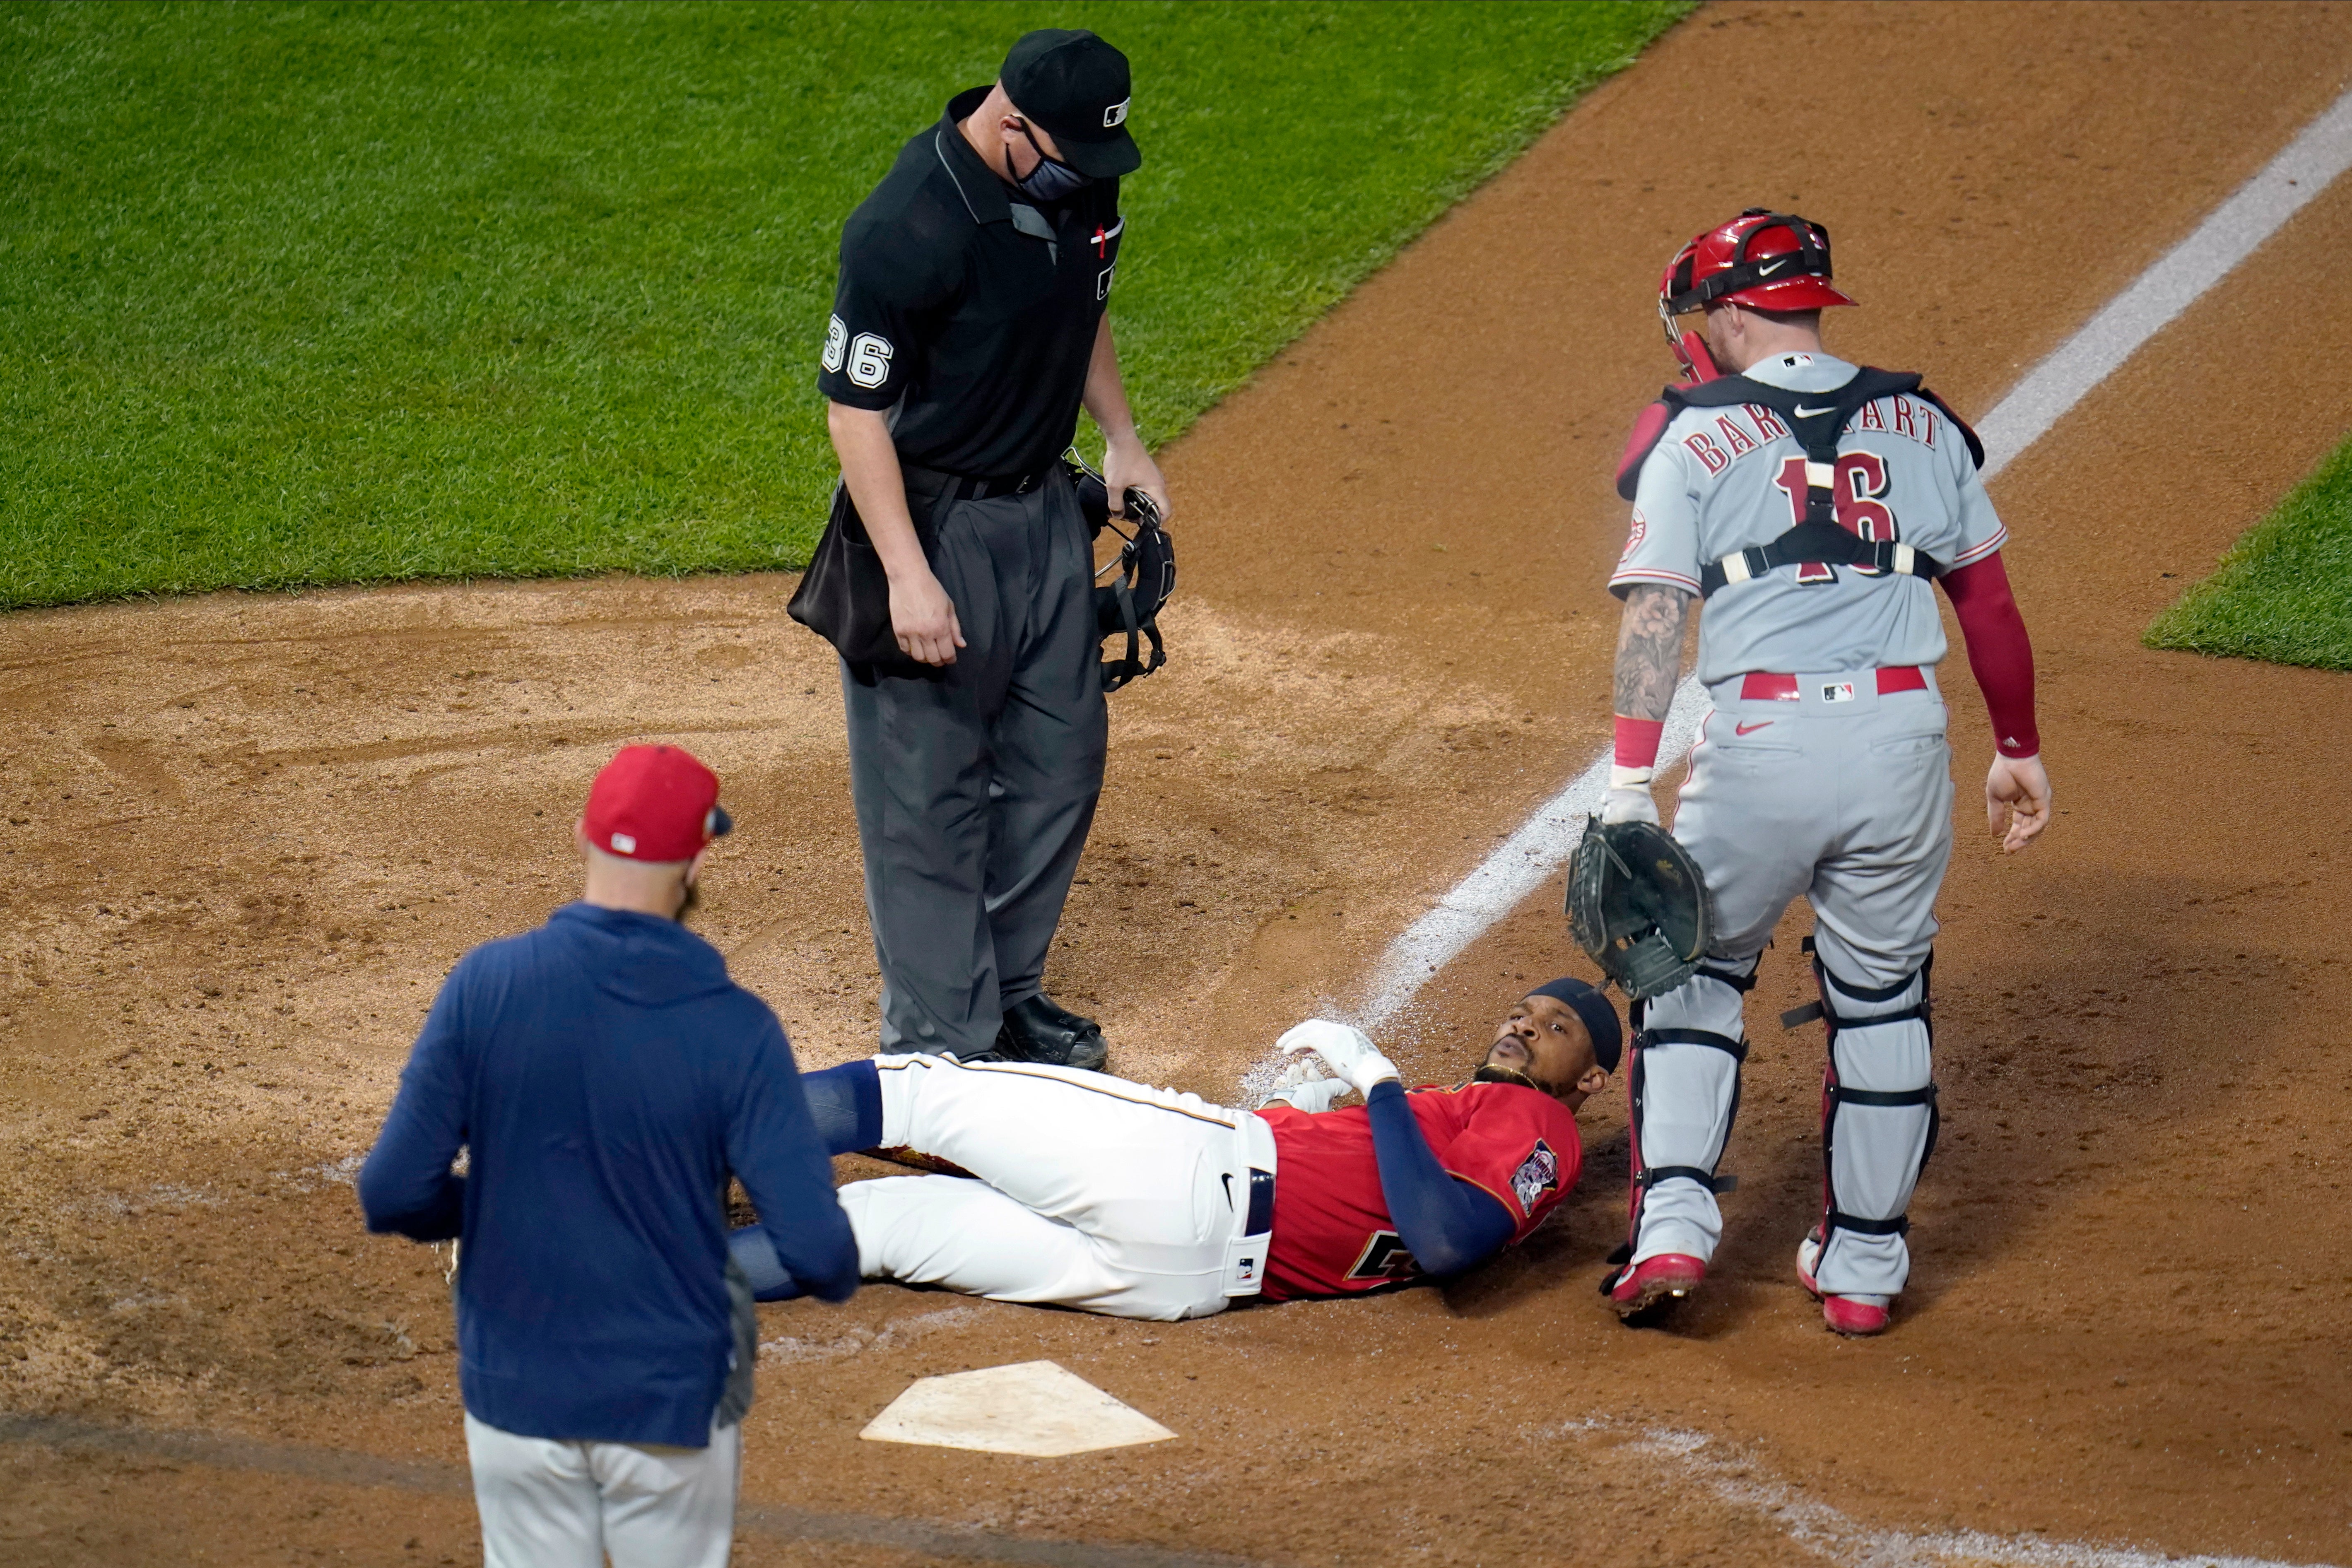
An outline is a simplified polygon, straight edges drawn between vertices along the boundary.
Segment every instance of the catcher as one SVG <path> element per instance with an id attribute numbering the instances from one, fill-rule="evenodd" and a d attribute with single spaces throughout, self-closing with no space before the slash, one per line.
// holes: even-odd
<path id="1" fill-rule="evenodd" d="M 1158 1321 L 1213 1315 L 1238 1299 L 1350 1295 L 1464 1272 L 1532 1232 L 1575 1184 L 1581 1159 L 1574 1113 L 1618 1062 L 1622 1036 L 1613 1005 L 1584 982 L 1563 978 L 1522 998 L 1500 1025 L 1469 1081 L 1404 1090 L 1393 1064 L 1358 1029 L 1320 1019 L 1297 1026 L 1279 1043 L 1295 1062 L 1272 1100 L 1253 1113 L 1087 1071 L 1024 1063 L 977 1064 L 944 1056 L 884 1055 L 803 1078 L 821 1131 L 835 1152 L 875 1150 L 938 1173 L 851 1183 L 838 1194 L 857 1241 L 862 1276 Z M 799 1294 L 757 1225 L 735 1231 L 730 1247 L 762 1300 Z M 1332 1110 L 1331 1101 L 1353 1089 L 1364 1103 Z"/>
<path id="2" fill-rule="evenodd" d="M 1758 208 L 1694 238 L 1667 264 L 1659 310 L 1688 383 L 1666 389 L 1638 423 L 1618 479 L 1633 508 L 1629 540 L 1610 586 L 1625 603 L 1615 667 L 1616 763 L 1601 826 L 1580 847 L 1579 935 L 1636 999 L 1629 1073 L 1633 1156 L 1630 1236 L 1602 1290 L 1622 1315 L 1638 1314 L 1699 1288 L 1722 1232 L 1717 1168 L 1731 1130 L 1747 1044 L 1742 1006 L 1777 921 L 1800 894 L 1812 905 L 1816 931 L 1806 943 L 1822 1000 L 1782 1020 L 1826 1019 L 1822 1203 L 1797 1256 L 1799 1278 L 1840 1334 L 1881 1332 L 1909 1273 L 1907 1203 L 1936 1139 L 1930 990 L 1936 899 L 1952 848 L 1953 783 L 1937 666 L 1948 650 L 1932 583 L 1950 600 L 1993 723 L 1984 797 L 1991 830 L 2014 853 L 2050 822 L 2051 791 L 2035 724 L 2032 652 L 2000 559 L 2008 533 L 1980 482 L 1978 437 L 1916 374 L 1856 367 L 1824 351 L 1822 310 L 1854 303 L 1832 284 L 1827 230 L 1801 217 Z M 1696 669 L 1713 704 L 1683 786 L 1672 840 L 1660 834 L 1650 784 L 1692 600 L 1705 601 Z M 1612 883 L 1645 883 L 1663 867 L 1674 885 L 1623 926 L 1610 915 Z"/>

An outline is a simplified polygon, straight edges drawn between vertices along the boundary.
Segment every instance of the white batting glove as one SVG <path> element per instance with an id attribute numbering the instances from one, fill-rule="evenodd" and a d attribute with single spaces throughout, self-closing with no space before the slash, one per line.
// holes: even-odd
<path id="1" fill-rule="evenodd" d="M 1327 1111 L 1337 1099 L 1349 1091 L 1348 1083 L 1328 1076 L 1319 1058 L 1310 1054 L 1294 1059 L 1255 1109 L 1282 1103 L 1312 1113 Z"/>
<path id="2" fill-rule="evenodd" d="M 1399 1068 L 1379 1050 L 1363 1032 L 1351 1026 L 1318 1018 L 1295 1026 L 1277 1040 L 1277 1050 L 1294 1058 L 1310 1054 L 1361 1095 L 1381 1081 L 1400 1078 Z"/>
<path id="3" fill-rule="evenodd" d="M 1601 815 L 1604 825 L 1614 825 L 1631 821 L 1640 821 L 1654 826 L 1659 826 L 1660 817 L 1650 790 L 1653 769 L 1612 765 L 1610 788 Z"/>
<path id="4" fill-rule="evenodd" d="M 1336 1079 L 1316 1079 L 1310 1084 L 1299 1084 L 1294 1089 L 1285 1089 L 1274 1098 L 1286 1105 L 1293 1105 L 1315 1118 L 1331 1109 L 1331 1101 L 1348 1092 L 1348 1086 Z"/>

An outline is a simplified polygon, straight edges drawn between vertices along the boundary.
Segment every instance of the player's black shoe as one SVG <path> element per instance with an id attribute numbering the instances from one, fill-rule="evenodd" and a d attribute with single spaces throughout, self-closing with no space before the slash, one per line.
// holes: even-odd
<path id="1" fill-rule="evenodd" d="M 1040 993 L 1006 1009 L 992 1053 L 1007 1060 L 1061 1066 L 1096 1071 L 1103 1070 L 1108 1057 L 1108 1046 L 1096 1021 L 1066 1011 Z"/>

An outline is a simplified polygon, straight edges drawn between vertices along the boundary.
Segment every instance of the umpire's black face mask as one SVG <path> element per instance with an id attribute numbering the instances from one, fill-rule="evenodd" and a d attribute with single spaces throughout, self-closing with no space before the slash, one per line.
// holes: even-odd
<path id="1" fill-rule="evenodd" d="M 1049 155 L 1038 142 L 1025 118 L 1021 122 L 1022 132 L 1039 161 L 1028 174 L 1013 177 L 1013 185 L 1034 202 L 1048 205 L 1064 201 L 1094 182 L 1091 177 Z"/>

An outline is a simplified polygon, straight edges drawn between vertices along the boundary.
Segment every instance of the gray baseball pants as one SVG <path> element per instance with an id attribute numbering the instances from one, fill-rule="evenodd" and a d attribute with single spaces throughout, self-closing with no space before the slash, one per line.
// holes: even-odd
<path id="1" fill-rule="evenodd" d="M 1040 993 L 1045 963 L 1101 790 L 1108 732 L 1094 606 L 1092 544 L 1069 482 L 1057 467 L 1039 488 L 1026 494 L 946 503 L 934 516 L 933 571 L 954 604 L 965 643 L 953 665 L 931 673 L 895 676 L 845 663 L 843 679 L 853 797 L 864 856 L 867 908 L 882 980 L 881 1048 L 966 1056 L 992 1048 L 1004 1008 Z"/>
<path id="2" fill-rule="evenodd" d="M 1861 1230 L 1832 1225 L 1813 1276 L 1825 1293 L 1888 1298 L 1904 1289 L 1910 1260 L 1900 1223 L 1928 1146 L 1933 1113 L 1926 968 L 1937 928 L 1933 907 L 1951 853 L 1953 797 L 1944 704 L 1936 688 L 1881 696 L 1869 670 L 1799 677 L 1795 699 L 1746 700 L 1738 678 L 1717 685 L 1680 798 L 1674 834 L 1701 866 L 1717 905 L 1717 932 L 1706 966 L 1742 979 L 1750 975 L 1790 900 L 1802 894 L 1815 912 L 1817 955 L 1829 978 L 1822 1000 L 1843 1022 L 1832 1032 L 1825 1212 L 1860 1223 Z M 1731 1129 L 1744 1040 L 1742 989 L 1704 972 L 1649 1004 L 1643 1029 L 1713 1037 L 1643 1046 L 1631 1070 L 1639 1155 L 1643 1168 L 1714 1171 Z M 1669 1252 L 1711 1258 L 1723 1227 L 1714 1190 L 1689 1177 L 1670 1177 L 1642 1192 L 1633 1261 Z"/>
<path id="3" fill-rule="evenodd" d="M 468 1413 L 463 1422 L 483 1540 L 484 1568 L 604 1568 L 608 1556 L 613 1568 L 727 1568 L 740 1473 L 740 1423 L 713 1424 L 708 1447 L 698 1448 L 598 1441 L 560 1441 L 517 1435 L 483 1423 Z"/>

